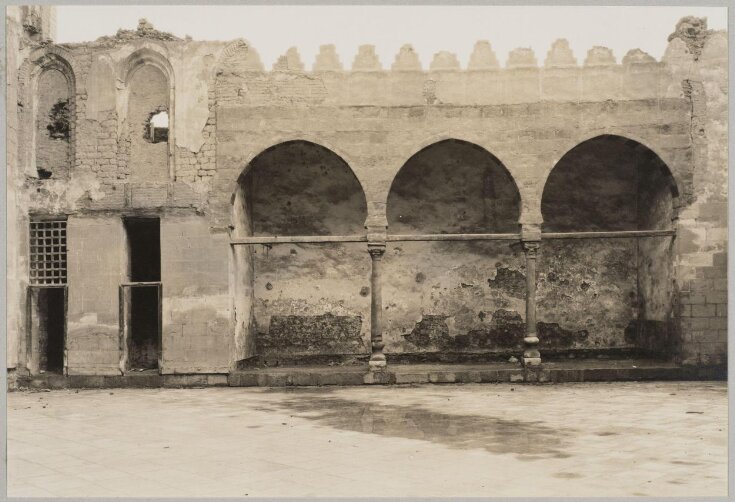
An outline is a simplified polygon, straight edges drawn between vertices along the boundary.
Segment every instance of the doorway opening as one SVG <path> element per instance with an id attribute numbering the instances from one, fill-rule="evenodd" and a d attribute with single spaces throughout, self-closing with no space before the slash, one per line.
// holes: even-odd
<path id="1" fill-rule="evenodd" d="M 65 355 L 67 299 L 67 263 L 66 220 L 62 217 L 34 217 L 29 224 L 29 282 L 27 311 L 29 327 L 27 345 L 30 349 L 28 368 L 33 375 L 42 372 L 65 373 Z"/>
<path id="2" fill-rule="evenodd" d="M 161 350 L 161 295 L 160 220 L 156 218 L 126 218 L 124 222 L 128 240 L 129 262 L 129 282 L 121 286 L 121 296 L 122 306 L 124 370 L 139 370 L 158 369 Z"/>
<path id="3" fill-rule="evenodd" d="M 30 294 L 31 298 L 30 321 L 32 342 L 34 346 L 33 355 L 33 373 L 52 373 L 63 374 L 65 363 L 66 313 L 66 287 L 30 287 Z"/>

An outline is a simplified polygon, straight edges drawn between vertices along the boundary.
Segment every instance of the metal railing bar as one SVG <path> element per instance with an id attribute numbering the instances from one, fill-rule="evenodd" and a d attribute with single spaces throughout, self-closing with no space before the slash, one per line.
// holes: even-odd
<path id="1" fill-rule="evenodd" d="M 602 238 L 623 238 L 654 237 L 675 236 L 676 230 L 637 230 L 635 231 L 594 231 L 572 232 L 542 232 L 541 239 L 579 239 Z"/>
<path id="2" fill-rule="evenodd" d="M 508 233 L 490 234 L 478 233 L 476 234 L 402 234 L 386 235 L 386 242 L 417 241 L 473 241 L 514 240 L 520 240 L 520 233 Z"/>
<path id="3" fill-rule="evenodd" d="M 282 243 L 319 243 L 342 242 L 367 242 L 367 235 L 328 235 L 326 236 L 269 236 L 247 237 L 231 239 L 230 244 L 231 245 L 275 244 Z"/>
<path id="4" fill-rule="evenodd" d="M 230 241 L 230 245 L 244 245 L 294 243 L 329 243 L 368 242 L 367 235 L 329 235 L 325 236 L 266 236 L 235 238 Z M 506 240 L 517 241 L 521 239 L 521 233 L 472 233 L 468 234 L 392 234 L 386 235 L 386 242 L 429 241 L 502 241 Z M 665 230 L 600 231 L 552 232 L 541 232 L 541 239 L 582 239 L 605 238 L 630 238 L 675 236 L 676 230 Z"/>

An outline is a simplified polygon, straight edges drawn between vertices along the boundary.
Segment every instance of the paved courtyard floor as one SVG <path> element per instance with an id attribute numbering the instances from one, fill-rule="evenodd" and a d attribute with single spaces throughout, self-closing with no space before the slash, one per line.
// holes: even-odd
<path id="1" fill-rule="evenodd" d="M 252 496 L 654 496 L 727 495 L 727 398 L 725 382 L 686 383 L 615 383 L 540 385 L 493 384 L 296 388 L 119 389 L 12 393 L 8 395 L 8 496 Z"/>

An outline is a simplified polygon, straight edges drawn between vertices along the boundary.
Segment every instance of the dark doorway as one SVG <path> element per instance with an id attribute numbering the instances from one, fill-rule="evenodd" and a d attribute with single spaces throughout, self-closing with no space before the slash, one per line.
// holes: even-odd
<path id="1" fill-rule="evenodd" d="M 37 325 L 38 340 L 39 370 L 47 372 L 63 373 L 64 363 L 64 345 L 66 325 L 65 288 L 56 287 L 38 288 L 37 293 L 37 299 L 35 303 L 35 314 Z"/>
<path id="2" fill-rule="evenodd" d="M 126 218 L 125 223 L 129 247 L 129 269 L 130 285 L 127 348 L 127 369 L 154 369 L 158 367 L 160 347 L 160 273 L 161 269 L 160 256 L 160 223 L 158 218 Z"/>
<path id="3" fill-rule="evenodd" d="M 158 218 L 125 218 L 125 224 L 129 246 L 130 282 L 155 282 L 160 281 L 161 266 L 160 261 L 160 222 Z"/>

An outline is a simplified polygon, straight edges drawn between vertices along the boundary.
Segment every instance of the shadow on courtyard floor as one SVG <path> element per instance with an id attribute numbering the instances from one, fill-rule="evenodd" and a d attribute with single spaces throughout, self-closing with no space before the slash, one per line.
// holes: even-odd
<path id="1" fill-rule="evenodd" d="M 499 454 L 516 454 L 520 460 L 537 460 L 547 458 L 566 458 L 571 456 L 566 452 L 575 436 L 575 430 L 548 427 L 539 421 L 508 420 L 490 416 L 453 414 L 439 412 L 416 406 L 404 406 L 370 403 L 334 397 L 321 397 L 312 393 L 296 394 L 287 392 L 283 399 L 273 407 L 257 407 L 258 411 L 287 412 L 296 418 L 311 420 L 332 428 L 385 436 L 428 441 L 453 448 L 466 450 L 476 448 Z"/>

